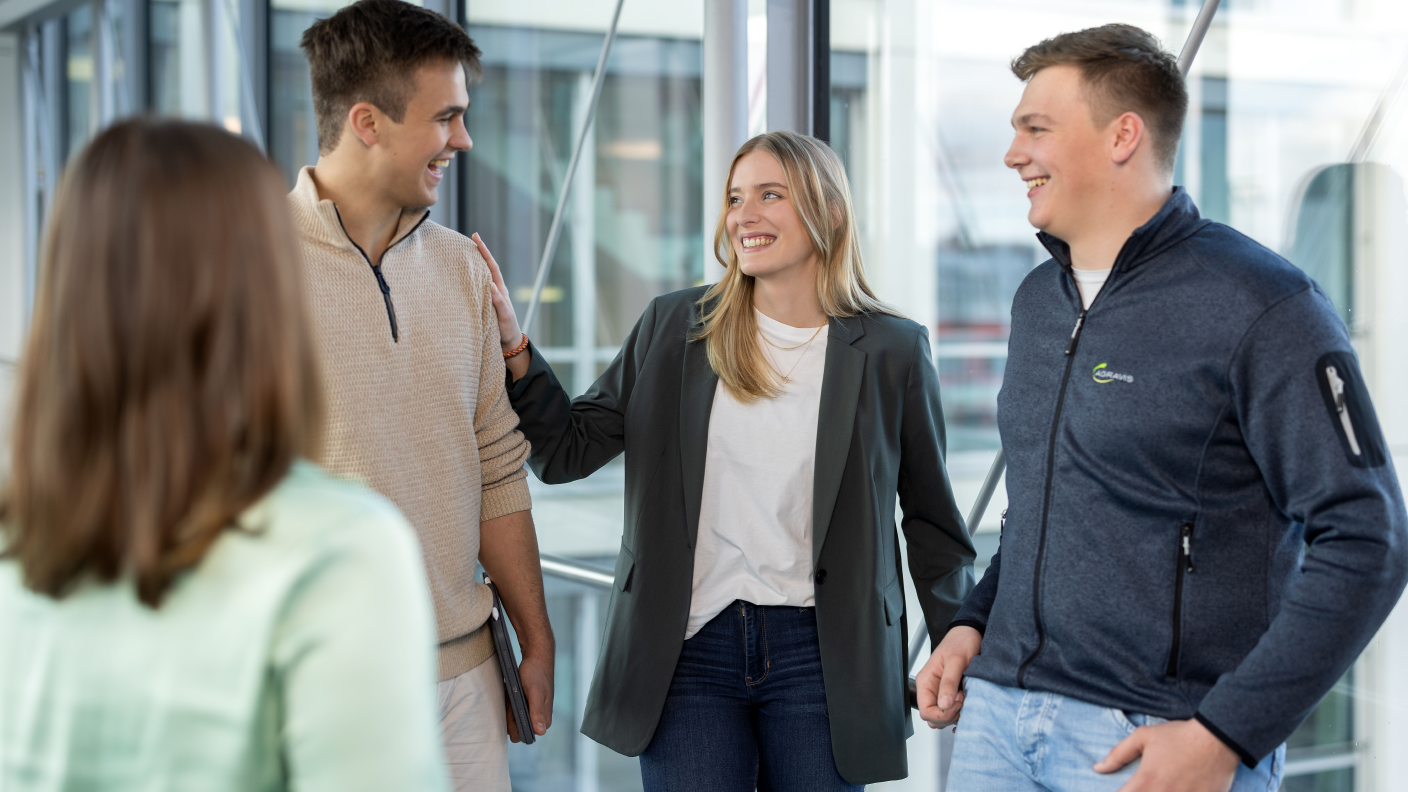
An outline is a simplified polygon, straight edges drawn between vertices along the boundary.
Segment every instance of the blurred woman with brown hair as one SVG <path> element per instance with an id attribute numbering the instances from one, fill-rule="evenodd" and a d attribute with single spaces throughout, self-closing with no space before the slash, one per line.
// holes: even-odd
<path id="1" fill-rule="evenodd" d="M 19 372 L 10 469 L 0 491 L 0 788 L 10 791 L 85 788 L 116 790 L 444 789 L 445 785 L 435 710 L 434 621 L 414 535 L 391 504 L 362 487 L 335 479 L 302 457 L 316 447 L 322 412 L 292 224 L 278 173 L 253 147 L 213 126 L 137 119 L 103 132 L 68 168 L 48 231 L 34 321 Z"/>

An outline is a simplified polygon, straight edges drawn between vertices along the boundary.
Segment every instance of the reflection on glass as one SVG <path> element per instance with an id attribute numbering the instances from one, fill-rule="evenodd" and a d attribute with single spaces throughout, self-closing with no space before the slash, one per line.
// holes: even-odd
<path id="1" fill-rule="evenodd" d="M 268 152 L 272 160 L 278 164 L 292 187 L 299 169 L 315 163 L 318 155 L 316 123 L 313 110 L 309 66 L 299 47 L 302 34 L 316 19 L 328 17 L 346 4 L 346 0 L 272 0 L 270 7 L 269 71 L 270 75 Z"/>
<path id="2" fill-rule="evenodd" d="M 599 745 L 577 732 L 583 714 L 588 686 L 595 668 L 608 594 L 548 576 L 545 582 L 546 603 L 556 642 L 555 670 L 554 727 L 531 746 L 509 745 L 509 770 L 514 790 L 525 792 L 566 792 L 574 790 L 591 790 L 595 792 L 640 792 L 642 785 L 638 761 L 635 757 L 626 757 Z M 613 558 L 583 559 L 609 572 L 615 563 Z"/>
<path id="3" fill-rule="evenodd" d="M 939 311 L 937 362 L 950 450 L 961 452 L 973 449 L 995 449 L 998 444 L 996 398 L 1001 385 L 1006 359 L 1006 343 L 1010 330 L 1010 305 L 1019 285 L 1035 264 L 1044 258 L 1035 243 L 978 244 L 966 233 L 941 242 L 937 256 Z"/>
<path id="4" fill-rule="evenodd" d="M 588 148 L 577 175 L 562 240 L 557 249 L 534 335 L 550 362 L 573 364 L 562 379 L 579 392 L 594 378 L 600 356 L 610 359 L 652 297 L 697 283 L 702 276 L 700 79 L 701 55 L 699 41 L 621 35 L 615 43 Z M 494 250 L 516 302 L 526 306 L 590 88 L 603 35 L 477 25 L 469 30 L 485 54 L 485 79 L 471 89 L 472 106 L 467 118 L 474 146 L 469 156 L 467 231 L 479 231 Z M 590 302 L 576 299 L 584 289 L 596 294 Z"/>
<path id="5" fill-rule="evenodd" d="M 864 164 L 867 147 L 865 136 L 866 107 L 865 100 L 868 77 L 868 61 L 865 53 L 845 51 L 833 49 L 830 56 L 830 144 L 845 166 L 855 200 L 859 201 L 865 194 Z M 866 214 L 860 211 L 859 216 L 863 223 Z"/>
<path id="6" fill-rule="evenodd" d="M 568 198 L 568 208 L 532 337 L 569 392 L 582 393 L 609 363 L 652 297 L 701 281 L 705 233 L 713 233 L 702 194 L 701 46 L 697 36 L 635 32 L 627 18 L 613 48 L 592 127 Z M 611 5 L 548 4 L 518 9 L 505 4 L 470 4 L 470 13 L 497 23 L 470 25 L 470 34 L 484 52 L 484 79 L 470 88 L 471 106 L 465 121 L 475 145 L 466 158 L 461 231 L 480 232 L 500 263 L 520 316 L 528 303 L 571 153 L 586 111 Z M 624 791 L 641 789 L 638 761 L 613 753 L 577 733 L 601 633 L 605 596 L 548 579 L 549 610 L 558 637 L 556 727 L 531 748 L 511 746 L 510 765 L 515 789 Z M 624 515 L 622 465 L 618 462 L 577 483 L 548 487 L 531 478 L 535 522 L 542 551 L 601 563 L 610 570 L 619 547 Z M 699 26 L 671 7 L 658 4 L 653 28 Z M 538 27 L 535 19 L 550 19 L 556 24 Z"/>
<path id="7" fill-rule="evenodd" d="M 1353 670 L 1341 679 L 1307 720 L 1287 741 L 1287 764 L 1292 768 L 1320 763 L 1333 765 L 1342 757 L 1352 760 L 1354 732 Z M 1285 783 L 1285 792 L 1355 792 L 1352 762 L 1338 761 L 1339 767 L 1332 766 L 1313 772 L 1291 776 Z"/>
<path id="8" fill-rule="evenodd" d="M 205 76 L 205 60 L 202 56 L 204 33 L 202 3 L 198 0 L 151 0 L 149 7 L 150 64 L 149 70 L 151 110 L 156 114 L 194 118 L 205 117 L 209 99 Z"/>
<path id="9" fill-rule="evenodd" d="M 1200 173 L 1201 178 L 1199 208 L 1201 215 L 1225 224 L 1231 221 L 1230 203 L 1231 197 L 1228 176 L 1228 81 L 1226 77 L 1205 76 L 1200 79 L 1201 96 L 1198 126 L 1201 152 Z"/>
<path id="10" fill-rule="evenodd" d="M 66 53 L 64 79 L 64 92 L 66 103 L 66 138 L 65 159 L 78 153 L 93 133 L 95 120 L 94 105 L 96 98 L 94 91 L 95 66 L 94 59 L 92 7 L 84 4 L 65 16 L 63 28 Z"/>

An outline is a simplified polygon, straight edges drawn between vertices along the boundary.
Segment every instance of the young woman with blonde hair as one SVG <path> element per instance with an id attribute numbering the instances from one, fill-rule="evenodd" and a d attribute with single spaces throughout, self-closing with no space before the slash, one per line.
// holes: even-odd
<path id="1" fill-rule="evenodd" d="M 803 135 L 776 131 L 749 140 L 734 157 L 714 238 L 716 255 L 727 271 L 719 283 L 660 296 L 650 304 L 608 369 L 587 393 L 571 401 L 537 351 L 522 335 L 495 266 L 501 338 L 509 363 L 510 397 L 533 448 L 530 466 L 545 483 L 584 478 L 624 451 L 626 468 L 625 524 L 601 654 L 587 702 L 583 733 L 625 755 L 639 755 L 646 790 L 841 790 L 906 776 L 905 738 L 909 733 L 904 595 L 894 509 L 899 494 L 912 578 L 935 646 L 972 584 L 973 548 L 953 500 L 944 465 L 944 431 L 936 376 L 924 328 L 893 313 L 866 284 L 849 190 L 840 160 L 824 143 Z"/>
<path id="2" fill-rule="evenodd" d="M 10 469 L 0 489 L 0 788 L 10 792 L 54 790 L 448 790 L 435 706 L 434 621 L 416 537 L 394 506 L 364 487 L 334 478 L 303 457 L 317 446 L 323 413 L 295 234 L 278 171 L 251 145 L 215 127 L 176 121 L 133 120 L 108 129 L 68 165 L 49 225 L 36 311 L 19 373 Z"/>

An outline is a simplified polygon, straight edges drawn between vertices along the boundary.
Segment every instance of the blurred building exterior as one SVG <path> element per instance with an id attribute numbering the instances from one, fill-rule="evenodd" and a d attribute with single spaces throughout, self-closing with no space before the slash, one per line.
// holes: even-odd
<path id="1" fill-rule="evenodd" d="M 723 175 L 704 168 L 746 132 L 783 127 L 825 132 L 851 174 L 870 274 L 881 296 L 930 329 L 948 422 L 951 476 L 966 509 L 997 447 L 995 396 L 1002 383 L 1011 297 L 1027 271 L 1046 257 L 1028 225 L 1022 184 L 1001 162 L 1010 138 L 1009 115 L 1022 90 L 1006 64 L 1026 46 L 1056 33 L 1120 20 L 1150 29 L 1176 52 L 1199 8 L 1192 0 L 625 0 L 617 33 L 532 335 L 572 391 L 582 392 L 612 357 L 651 297 L 717 277 L 710 249 Z M 1408 370 L 1398 344 L 1408 343 L 1407 123 L 1408 5 L 1399 0 L 1225 0 L 1189 77 L 1191 105 L 1176 175 L 1204 212 L 1284 254 L 1325 286 L 1352 332 L 1397 465 L 1408 465 Z M 306 25 L 344 4 L 333 0 L 0 0 L 0 405 L 8 401 L 33 298 L 45 215 L 66 162 L 101 127 L 140 112 L 208 119 L 262 146 L 290 178 L 317 153 L 306 64 L 296 46 Z M 486 55 L 467 120 L 476 147 L 455 164 L 432 218 L 465 233 L 479 231 L 498 257 L 521 313 L 530 297 L 579 127 L 591 108 L 593 74 L 615 8 L 612 0 L 423 0 L 466 25 Z M 1285 790 L 1391 792 L 1408 775 L 1408 606 L 1404 606 L 1292 741 Z M 557 728 L 535 746 L 513 748 L 516 790 L 626 790 L 640 787 L 637 766 L 576 734 L 599 635 L 605 594 L 565 580 L 549 579 L 550 609 L 559 637 Z M 622 472 L 610 465 L 587 481 L 534 492 L 542 551 L 611 567 L 622 529 Z M 941 790 L 943 753 L 938 735 L 921 727 L 911 741 L 911 777 L 888 789 Z M 798 18 L 829 15 L 829 51 L 805 40 Z M 979 528 L 980 555 L 993 552 L 1002 490 Z M 742 95 L 717 103 L 721 85 L 742 87 Z M 741 108 L 737 120 L 714 109 L 731 102 Z"/>

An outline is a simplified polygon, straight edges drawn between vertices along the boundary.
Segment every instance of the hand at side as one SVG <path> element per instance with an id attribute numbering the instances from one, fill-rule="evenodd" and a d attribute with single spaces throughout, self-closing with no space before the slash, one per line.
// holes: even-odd
<path id="1" fill-rule="evenodd" d="M 554 693 L 553 666 L 551 661 L 545 662 L 540 656 L 525 655 L 519 666 L 520 681 L 529 707 L 530 720 L 533 724 L 533 731 L 539 736 L 543 735 L 551 724 L 552 712 L 552 701 Z M 506 701 L 508 732 L 512 742 L 521 742 L 511 705 Z"/>
<path id="2" fill-rule="evenodd" d="M 530 719 L 537 734 L 543 735 L 552 723 L 553 683 L 555 644 L 546 609 L 540 560 L 531 512 L 521 511 L 481 522 L 479 562 L 499 589 L 504 606 L 513 625 L 523 652 L 520 668 L 520 678 L 529 707 Z M 510 736 L 519 741 L 511 711 L 507 717 Z"/>
<path id="3" fill-rule="evenodd" d="M 974 657 L 980 653 L 982 634 L 968 625 L 951 628 L 916 678 L 918 703 L 920 716 L 932 728 L 944 728 L 957 722 L 965 695 L 959 688 L 964 673 Z"/>

